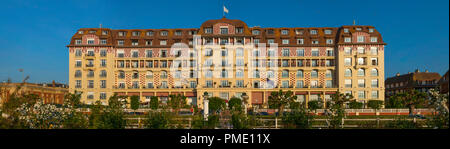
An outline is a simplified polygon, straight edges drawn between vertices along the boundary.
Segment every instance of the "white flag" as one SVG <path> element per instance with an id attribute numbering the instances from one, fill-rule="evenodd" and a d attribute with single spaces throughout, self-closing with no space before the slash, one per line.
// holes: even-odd
<path id="1" fill-rule="evenodd" d="M 228 9 L 224 6 L 223 7 L 224 10 L 222 10 L 226 13 L 228 13 Z"/>

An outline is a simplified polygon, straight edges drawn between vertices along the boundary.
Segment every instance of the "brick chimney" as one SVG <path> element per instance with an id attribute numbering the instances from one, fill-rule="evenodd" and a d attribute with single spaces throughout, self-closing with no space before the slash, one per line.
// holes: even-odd
<path id="1" fill-rule="evenodd" d="M 396 76 L 400 76 L 400 73 L 396 73 Z"/>
<path id="2" fill-rule="evenodd" d="M 53 79 L 52 83 L 52 87 L 55 87 L 55 81 Z"/>

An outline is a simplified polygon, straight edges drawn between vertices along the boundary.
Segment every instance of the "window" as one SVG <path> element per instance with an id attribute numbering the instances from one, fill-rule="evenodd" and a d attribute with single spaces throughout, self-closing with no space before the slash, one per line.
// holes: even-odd
<path id="1" fill-rule="evenodd" d="M 274 43 L 274 39 L 269 39 L 267 40 L 268 44 L 273 44 Z"/>
<path id="2" fill-rule="evenodd" d="M 304 44 L 304 39 L 297 39 L 297 44 Z"/>
<path id="3" fill-rule="evenodd" d="M 304 87 L 304 83 L 303 80 L 297 80 L 296 83 L 296 88 L 303 88 Z"/>
<path id="4" fill-rule="evenodd" d="M 81 56 L 82 54 L 82 53 L 81 49 L 76 49 L 75 54 L 75 56 Z"/>
<path id="5" fill-rule="evenodd" d="M 222 70 L 221 73 L 221 78 L 228 78 L 228 71 L 226 70 Z"/>
<path id="6" fill-rule="evenodd" d="M 125 72 L 123 71 L 119 71 L 118 78 L 120 79 L 124 79 L 125 77 Z"/>
<path id="7" fill-rule="evenodd" d="M 333 86 L 332 80 L 326 80 L 326 88 L 332 88 Z"/>
<path id="8" fill-rule="evenodd" d="M 106 77 L 107 75 L 107 74 L 106 70 L 101 70 L 100 75 L 100 77 Z"/>
<path id="9" fill-rule="evenodd" d="M 118 32 L 118 35 L 121 36 L 125 36 L 126 34 L 126 32 L 125 32 L 121 31 L 123 32 Z"/>
<path id="10" fill-rule="evenodd" d="M 132 40 L 132 46 L 138 46 L 139 44 L 138 40 Z"/>
<path id="11" fill-rule="evenodd" d="M 100 88 L 106 88 L 106 80 L 100 80 Z"/>
<path id="12" fill-rule="evenodd" d="M 349 43 L 351 42 L 351 37 L 345 37 L 344 40 L 344 42 Z"/>
<path id="13" fill-rule="evenodd" d="M 212 70 L 207 70 L 205 73 L 205 77 L 208 78 L 212 78 L 213 73 Z"/>
<path id="14" fill-rule="evenodd" d="M 93 99 L 94 97 L 94 93 L 92 92 L 88 92 L 87 95 L 87 99 Z"/>
<path id="15" fill-rule="evenodd" d="M 81 77 L 82 73 L 80 70 L 76 70 L 75 73 L 75 77 Z"/>
<path id="16" fill-rule="evenodd" d="M 319 56 L 319 51 L 316 47 L 314 50 L 313 48 L 311 52 L 312 56 Z"/>
<path id="17" fill-rule="evenodd" d="M 370 38 L 371 42 L 377 42 L 377 37 L 372 37 Z"/>
<path id="18" fill-rule="evenodd" d="M 288 48 L 283 48 L 282 51 L 282 56 L 284 56 L 288 57 L 290 55 L 289 52 L 290 52 Z"/>
<path id="19" fill-rule="evenodd" d="M 310 30 L 310 34 L 315 35 L 317 34 L 317 30 Z"/>
<path id="20" fill-rule="evenodd" d="M 348 33 L 349 31 L 349 29 L 348 28 L 344 28 L 344 33 Z"/>
<path id="21" fill-rule="evenodd" d="M 290 30 L 282 30 L 281 33 L 283 35 L 288 35 L 289 31 Z"/>
<path id="22" fill-rule="evenodd" d="M 167 50 L 161 50 L 160 57 L 167 57 Z"/>
<path id="23" fill-rule="evenodd" d="M 371 76 L 378 76 L 378 70 L 374 68 L 374 69 L 371 70 Z"/>
<path id="24" fill-rule="evenodd" d="M 378 64 L 377 58 L 371 58 L 371 61 L 372 65 L 377 66 Z"/>
<path id="25" fill-rule="evenodd" d="M 177 36 L 181 36 L 182 35 L 182 31 L 178 31 L 180 30 L 176 31 L 175 32 L 176 37 Z"/>
<path id="26" fill-rule="evenodd" d="M 254 39 L 253 43 L 254 42 L 256 44 L 260 43 L 260 39 Z"/>
<path id="27" fill-rule="evenodd" d="M 84 34 L 84 32 L 82 31 L 78 31 L 78 34 Z"/>
<path id="28" fill-rule="evenodd" d="M 364 36 L 357 36 L 357 42 L 364 42 Z"/>
<path id="29" fill-rule="evenodd" d="M 358 69 L 358 76 L 364 76 L 365 74 L 365 70 L 363 69 Z"/>
<path id="30" fill-rule="evenodd" d="M 206 49 L 205 52 L 205 56 L 212 56 L 213 54 L 213 50 L 211 49 Z"/>
<path id="31" fill-rule="evenodd" d="M 283 80 L 282 83 L 281 88 L 289 88 L 289 81 L 287 80 Z"/>
<path id="32" fill-rule="evenodd" d="M 318 88 L 318 81 L 316 80 L 313 80 L 313 82 L 312 80 L 310 84 L 312 88 Z"/>
<path id="33" fill-rule="evenodd" d="M 88 88 L 93 88 L 94 86 L 94 81 L 92 80 L 88 80 Z"/>
<path id="34" fill-rule="evenodd" d="M 100 44 L 104 45 L 107 44 L 107 40 L 105 39 L 101 39 L 100 42 Z"/>
<path id="35" fill-rule="evenodd" d="M 268 31 L 267 29 L 267 34 L 269 35 L 273 35 L 274 34 L 274 30 L 273 29 L 269 29 Z"/>
<path id="36" fill-rule="evenodd" d="M 289 44 L 289 39 L 283 39 L 282 42 L 282 44 Z"/>
<path id="37" fill-rule="evenodd" d="M 244 51 L 243 48 L 237 48 L 236 53 L 236 57 L 242 57 L 244 55 Z"/>
<path id="38" fill-rule="evenodd" d="M 345 75 L 343 76 L 347 77 L 351 77 L 352 75 L 352 71 L 350 69 L 346 69 L 345 71 Z"/>
<path id="39" fill-rule="evenodd" d="M 154 34 L 154 32 L 152 31 L 147 31 L 146 34 L 148 36 L 153 36 Z"/>
<path id="40" fill-rule="evenodd" d="M 102 99 L 106 99 L 106 93 L 105 92 L 101 92 L 100 95 L 100 97 L 98 98 Z"/>
<path id="41" fill-rule="evenodd" d="M 160 77 L 163 79 L 167 79 L 167 75 L 168 76 L 166 71 L 161 71 L 161 73 Z"/>
<path id="42" fill-rule="evenodd" d="M 221 51 L 221 56 L 227 56 L 228 55 L 228 51 L 225 49 Z"/>
<path id="43" fill-rule="evenodd" d="M 197 84 L 195 81 L 190 81 L 189 84 L 189 88 L 196 88 Z"/>
<path id="44" fill-rule="evenodd" d="M 244 59 L 236 59 L 236 66 L 244 66 Z"/>
<path id="45" fill-rule="evenodd" d="M 221 80 L 221 87 L 229 87 L 229 83 L 228 80 Z"/>
<path id="46" fill-rule="evenodd" d="M 282 78 L 289 78 L 289 71 L 287 70 L 283 70 L 282 73 Z"/>
<path id="47" fill-rule="evenodd" d="M 297 56 L 304 56 L 304 49 L 298 49 L 296 50 Z"/>
<path id="48" fill-rule="evenodd" d="M 228 34 L 228 28 L 220 28 L 220 33 L 223 34 Z"/>
<path id="49" fill-rule="evenodd" d="M 347 55 L 351 55 L 352 54 L 352 50 L 351 47 L 345 47 L 344 50 L 344 54 Z"/>
<path id="50" fill-rule="evenodd" d="M 378 87 L 378 79 L 373 79 L 371 82 L 371 87 L 376 88 Z"/>
<path id="51" fill-rule="evenodd" d="M 359 79 L 358 82 L 358 87 L 363 88 L 365 87 L 365 80 L 363 79 Z"/>
<path id="52" fill-rule="evenodd" d="M 360 27 L 356 28 L 357 31 L 361 31 L 362 29 L 363 28 L 358 28 Z"/>
<path id="53" fill-rule="evenodd" d="M 167 45 L 167 40 L 160 40 L 160 45 Z"/>
<path id="54" fill-rule="evenodd" d="M 89 45 L 95 44 L 94 43 L 94 39 L 88 39 L 87 41 Z"/>
<path id="55" fill-rule="evenodd" d="M 365 65 L 365 59 L 363 58 L 359 58 L 357 59 L 358 61 L 358 65 Z"/>
<path id="56" fill-rule="evenodd" d="M 206 84 L 205 82 L 207 88 L 211 88 L 213 85 L 213 84 L 212 80 L 206 80 Z"/>
<path id="57" fill-rule="evenodd" d="M 371 94 L 372 99 L 378 99 L 379 98 L 378 93 L 378 91 L 372 91 Z"/>
<path id="58" fill-rule="evenodd" d="M 267 78 L 274 78 L 275 76 L 274 71 L 270 70 L 268 71 L 267 72 Z"/>
<path id="59" fill-rule="evenodd" d="M 326 42 L 328 44 L 333 44 L 333 39 L 327 39 Z"/>
<path id="60" fill-rule="evenodd" d="M 312 70 L 311 73 L 311 78 L 318 78 L 318 71 L 316 70 Z"/>
<path id="61" fill-rule="evenodd" d="M 147 45 L 152 45 L 152 40 L 146 40 L 145 43 Z"/>
<path id="62" fill-rule="evenodd" d="M 243 78 L 244 74 L 243 70 L 237 70 L 236 73 L 236 78 Z"/>
<path id="63" fill-rule="evenodd" d="M 253 78 L 260 78 L 260 74 L 259 70 L 255 70 L 254 72 L 253 70 Z"/>
<path id="64" fill-rule="evenodd" d="M 101 60 L 100 65 L 102 67 L 106 67 L 106 59 L 101 59 L 100 62 Z"/>
<path id="65" fill-rule="evenodd" d="M 107 51 L 103 49 L 104 50 L 100 50 L 100 55 L 101 57 L 105 57 L 107 55 Z"/>
<path id="66" fill-rule="evenodd" d="M 319 44 L 319 41 L 317 40 L 312 40 L 312 44 Z"/>
<path id="67" fill-rule="evenodd" d="M 118 40 L 117 42 L 119 43 L 117 44 L 121 46 L 124 45 L 124 40 Z"/>
<path id="68" fill-rule="evenodd" d="M 305 32 L 301 29 L 296 29 L 295 31 L 296 35 L 303 35 L 303 32 Z"/>
<path id="69" fill-rule="evenodd" d="M 168 31 L 161 31 L 160 34 L 162 36 L 168 36 Z"/>
<path id="70" fill-rule="evenodd" d="M 78 45 L 82 44 L 82 40 L 78 39 L 76 39 L 75 42 L 76 45 Z"/>
<path id="71" fill-rule="evenodd" d="M 332 33 L 332 31 L 330 30 L 326 30 L 324 31 L 326 35 L 327 34 L 328 35 Z"/>
<path id="72" fill-rule="evenodd" d="M 282 60 L 282 67 L 289 67 L 289 61 L 287 60 Z"/>
<path id="73" fill-rule="evenodd" d="M 358 47 L 357 50 L 358 54 L 364 54 L 365 52 L 365 51 L 364 47 Z"/>
<path id="74" fill-rule="evenodd" d="M 372 28 L 370 28 L 369 31 L 371 33 L 375 30 Z"/>
<path id="75" fill-rule="evenodd" d="M 125 88 L 125 83 L 123 82 L 119 82 L 118 84 L 118 88 Z"/>
<path id="76" fill-rule="evenodd" d="M 330 70 L 326 70 L 326 78 L 332 78 L 332 71 Z"/>
<path id="77" fill-rule="evenodd" d="M 363 99 L 365 99 L 365 91 L 358 91 L 358 98 Z"/>
<path id="78" fill-rule="evenodd" d="M 240 88 L 243 87 L 244 87 L 244 80 L 236 80 L 236 87 Z"/>
<path id="79" fill-rule="evenodd" d="M 344 83 L 346 88 L 351 88 L 352 86 L 352 80 L 350 79 L 346 79 Z"/>
<path id="80" fill-rule="evenodd" d="M 151 50 L 147 50 L 146 53 L 146 57 L 148 58 L 153 57 L 153 51 Z"/>
<path id="81" fill-rule="evenodd" d="M 296 77 L 299 78 L 303 78 L 304 77 L 303 72 L 303 70 L 297 70 L 297 72 Z"/>
<path id="82" fill-rule="evenodd" d="M 140 32 L 138 31 L 134 31 L 133 33 L 132 31 L 132 36 L 140 36 Z"/>
<path id="83" fill-rule="evenodd" d="M 80 60 L 76 60 L 75 67 L 81 67 L 82 63 L 82 61 Z"/>
<path id="84" fill-rule="evenodd" d="M 243 33 L 244 28 L 242 27 L 237 27 L 236 29 L 236 33 L 240 34 Z"/>
<path id="85" fill-rule="evenodd" d="M 303 60 L 298 60 L 300 59 L 296 60 L 297 67 L 299 67 L 303 66 Z"/>
<path id="86" fill-rule="evenodd" d="M 277 55 L 276 54 L 275 50 L 271 49 L 269 50 L 268 51 L 268 55 L 269 57 L 273 57 Z"/>
<path id="87" fill-rule="evenodd" d="M 313 67 L 317 67 L 318 65 L 318 60 L 311 60 L 311 66 Z"/>
<path id="88" fill-rule="evenodd" d="M 253 30 L 252 33 L 254 35 L 259 35 L 260 33 L 260 31 L 258 30 Z"/>
<path id="89" fill-rule="evenodd" d="M 212 33 L 212 28 L 208 27 L 209 28 L 206 28 L 205 27 L 204 32 L 209 34 Z"/>

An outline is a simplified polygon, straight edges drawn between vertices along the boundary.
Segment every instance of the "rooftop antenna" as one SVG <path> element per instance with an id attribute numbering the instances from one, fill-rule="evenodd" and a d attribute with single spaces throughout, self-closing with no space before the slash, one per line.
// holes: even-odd
<path id="1" fill-rule="evenodd" d="M 102 24 L 100 22 L 99 27 L 100 25 L 100 30 L 102 28 Z"/>
<path id="2" fill-rule="evenodd" d="M 353 23 L 353 25 L 356 25 L 356 22 L 354 18 Z"/>

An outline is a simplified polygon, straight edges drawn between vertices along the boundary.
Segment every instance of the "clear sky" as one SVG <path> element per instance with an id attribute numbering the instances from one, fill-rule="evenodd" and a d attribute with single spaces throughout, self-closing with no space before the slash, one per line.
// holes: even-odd
<path id="1" fill-rule="evenodd" d="M 91 28 L 98 27 L 101 23 L 106 28 L 118 29 L 177 28 L 197 28 L 205 21 L 211 19 L 218 19 L 222 17 L 222 1 L 216 0 L 153 0 L 125 0 L 73 0 L 2 0 L 0 7 L 0 81 L 4 81 L 9 77 L 14 81 L 22 80 L 22 74 L 18 70 L 22 67 L 24 75 L 30 75 L 30 82 L 49 82 L 54 81 L 68 83 L 68 50 L 65 46 L 69 43 L 71 36 L 80 28 Z M 357 25 L 374 25 L 382 35 L 384 41 L 388 44 L 385 49 L 385 77 L 392 77 L 396 72 L 407 73 L 416 69 L 433 71 L 442 74 L 449 70 L 449 0 L 380 0 L 372 1 L 350 0 L 322 0 L 318 1 L 304 0 L 224 0 L 229 12 L 226 18 L 243 20 L 250 26 L 273 27 L 338 27 L 342 25 L 351 25 L 355 18 Z"/>

